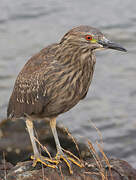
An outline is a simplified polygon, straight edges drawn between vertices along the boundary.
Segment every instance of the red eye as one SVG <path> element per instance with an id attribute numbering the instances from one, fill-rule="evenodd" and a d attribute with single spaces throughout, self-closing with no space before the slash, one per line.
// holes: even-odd
<path id="1" fill-rule="evenodd" d="M 85 36 L 86 40 L 92 40 L 92 36 L 91 35 L 87 35 Z"/>

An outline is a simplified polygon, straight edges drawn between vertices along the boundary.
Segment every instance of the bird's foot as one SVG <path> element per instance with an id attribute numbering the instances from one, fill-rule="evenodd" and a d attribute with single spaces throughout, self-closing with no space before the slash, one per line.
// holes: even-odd
<path id="1" fill-rule="evenodd" d="M 58 161 L 53 159 L 47 158 L 43 156 L 39 155 L 36 156 L 32 155 L 31 158 L 33 161 L 33 165 L 31 166 L 35 167 L 38 162 L 39 162 L 44 165 L 48 167 L 55 168 L 56 168 L 56 166 L 58 163 Z"/>
<path id="2" fill-rule="evenodd" d="M 62 152 L 57 152 L 56 156 L 55 157 L 55 158 L 59 163 L 61 159 L 64 160 L 64 161 L 68 167 L 69 169 L 70 174 L 74 174 L 73 173 L 71 166 L 71 162 L 75 164 L 81 168 L 83 167 L 83 165 L 78 157 L 77 157 L 70 152 L 69 151 L 65 151 L 69 154 L 71 155 L 69 156 L 68 156 L 61 151 Z"/>
<path id="3" fill-rule="evenodd" d="M 55 168 L 57 168 L 57 166 L 60 162 L 62 160 L 65 162 L 69 169 L 70 174 L 74 174 L 73 173 L 71 166 L 71 162 L 75 164 L 81 168 L 83 167 L 83 165 L 78 157 L 77 157 L 70 152 L 68 151 L 64 151 L 68 154 L 70 155 L 68 155 L 64 154 L 63 151 L 60 151 L 59 153 L 58 151 L 55 157 L 56 158 L 48 158 L 41 155 L 40 154 L 35 156 L 33 155 L 32 154 L 31 158 L 33 161 L 33 165 L 31 166 L 35 167 L 38 162 L 39 162 L 44 165 L 48 167 Z"/>

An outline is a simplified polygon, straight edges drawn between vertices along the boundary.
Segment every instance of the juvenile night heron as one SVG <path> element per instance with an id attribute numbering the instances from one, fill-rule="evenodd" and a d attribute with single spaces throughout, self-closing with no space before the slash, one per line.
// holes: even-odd
<path id="1" fill-rule="evenodd" d="M 56 117 L 60 114 L 65 112 L 69 110 L 74 106 L 82 99 L 86 96 L 93 76 L 95 61 L 95 50 L 102 49 L 108 49 L 108 48 L 126 52 L 124 48 L 112 42 L 105 38 L 103 34 L 97 29 L 89 26 L 81 26 L 74 28 L 64 35 L 64 36 L 59 43 L 53 44 L 43 49 L 37 54 L 30 58 L 22 70 L 19 74 L 16 80 L 12 94 L 10 98 L 7 112 L 7 116 L 11 118 L 20 118 L 22 117 L 26 119 L 26 124 L 30 137 L 33 149 L 34 154 L 33 158 L 35 166 L 38 161 L 44 164 L 47 166 L 54 167 L 54 163 L 59 163 L 60 159 L 63 159 L 67 164 L 71 172 L 70 160 L 78 165 L 80 165 L 77 162 L 64 154 L 60 145 L 56 129 Z M 32 119 L 46 118 L 48 117 L 50 120 L 50 124 L 55 141 L 57 150 L 57 154 L 54 160 L 41 156 L 38 150 L 34 135 L 33 124 Z"/>

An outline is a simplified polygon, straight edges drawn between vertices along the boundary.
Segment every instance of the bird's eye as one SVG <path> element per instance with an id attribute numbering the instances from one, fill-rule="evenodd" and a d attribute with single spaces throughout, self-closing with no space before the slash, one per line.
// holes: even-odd
<path id="1" fill-rule="evenodd" d="M 85 36 L 86 40 L 92 40 L 92 36 L 91 35 L 87 35 Z"/>

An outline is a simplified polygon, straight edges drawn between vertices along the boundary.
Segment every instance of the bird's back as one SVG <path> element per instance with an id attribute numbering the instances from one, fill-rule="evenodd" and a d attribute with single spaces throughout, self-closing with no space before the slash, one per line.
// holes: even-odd
<path id="1" fill-rule="evenodd" d="M 34 56 L 27 62 L 22 70 L 19 74 L 16 80 L 15 84 L 9 103 L 8 110 L 7 112 L 8 116 L 18 118 L 24 116 L 25 114 L 30 115 L 42 116 L 47 117 L 57 116 L 61 113 L 66 112 L 79 102 L 79 100 L 83 98 L 87 93 L 92 78 L 95 60 L 95 57 L 91 54 L 89 50 L 84 53 L 82 51 L 80 56 L 76 59 L 75 54 L 77 50 L 71 47 L 63 50 L 63 48 L 58 44 L 54 44 L 44 49 Z"/>
<path id="2" fill-rule="evenodd" d="M 47 104 L 48 100 L 46 95 L 44 91 L 45 91 L 45 85 L 43 80 L 48 78 L 46 76 L 44 79 L 44 73 L 49 72 L 51 68 L 51 65 L 52 59 L 55 58 L 48 55 L 51 54 L 53 55 L 56 50 L 57 46 L 57 44 L 56 44 L 49 46 L 42 50 L 27 61 L 27 62 L 19 74 L 16 80 L 13 91 L 10 98 L 8 106 L 7 115 L 9 117 L 16 117 L 16 118 L 24 116 L 24 113 L 29 115 L 34 114 L 32 113 L 38 114 L 42 112 L 44 106 Z"/>

